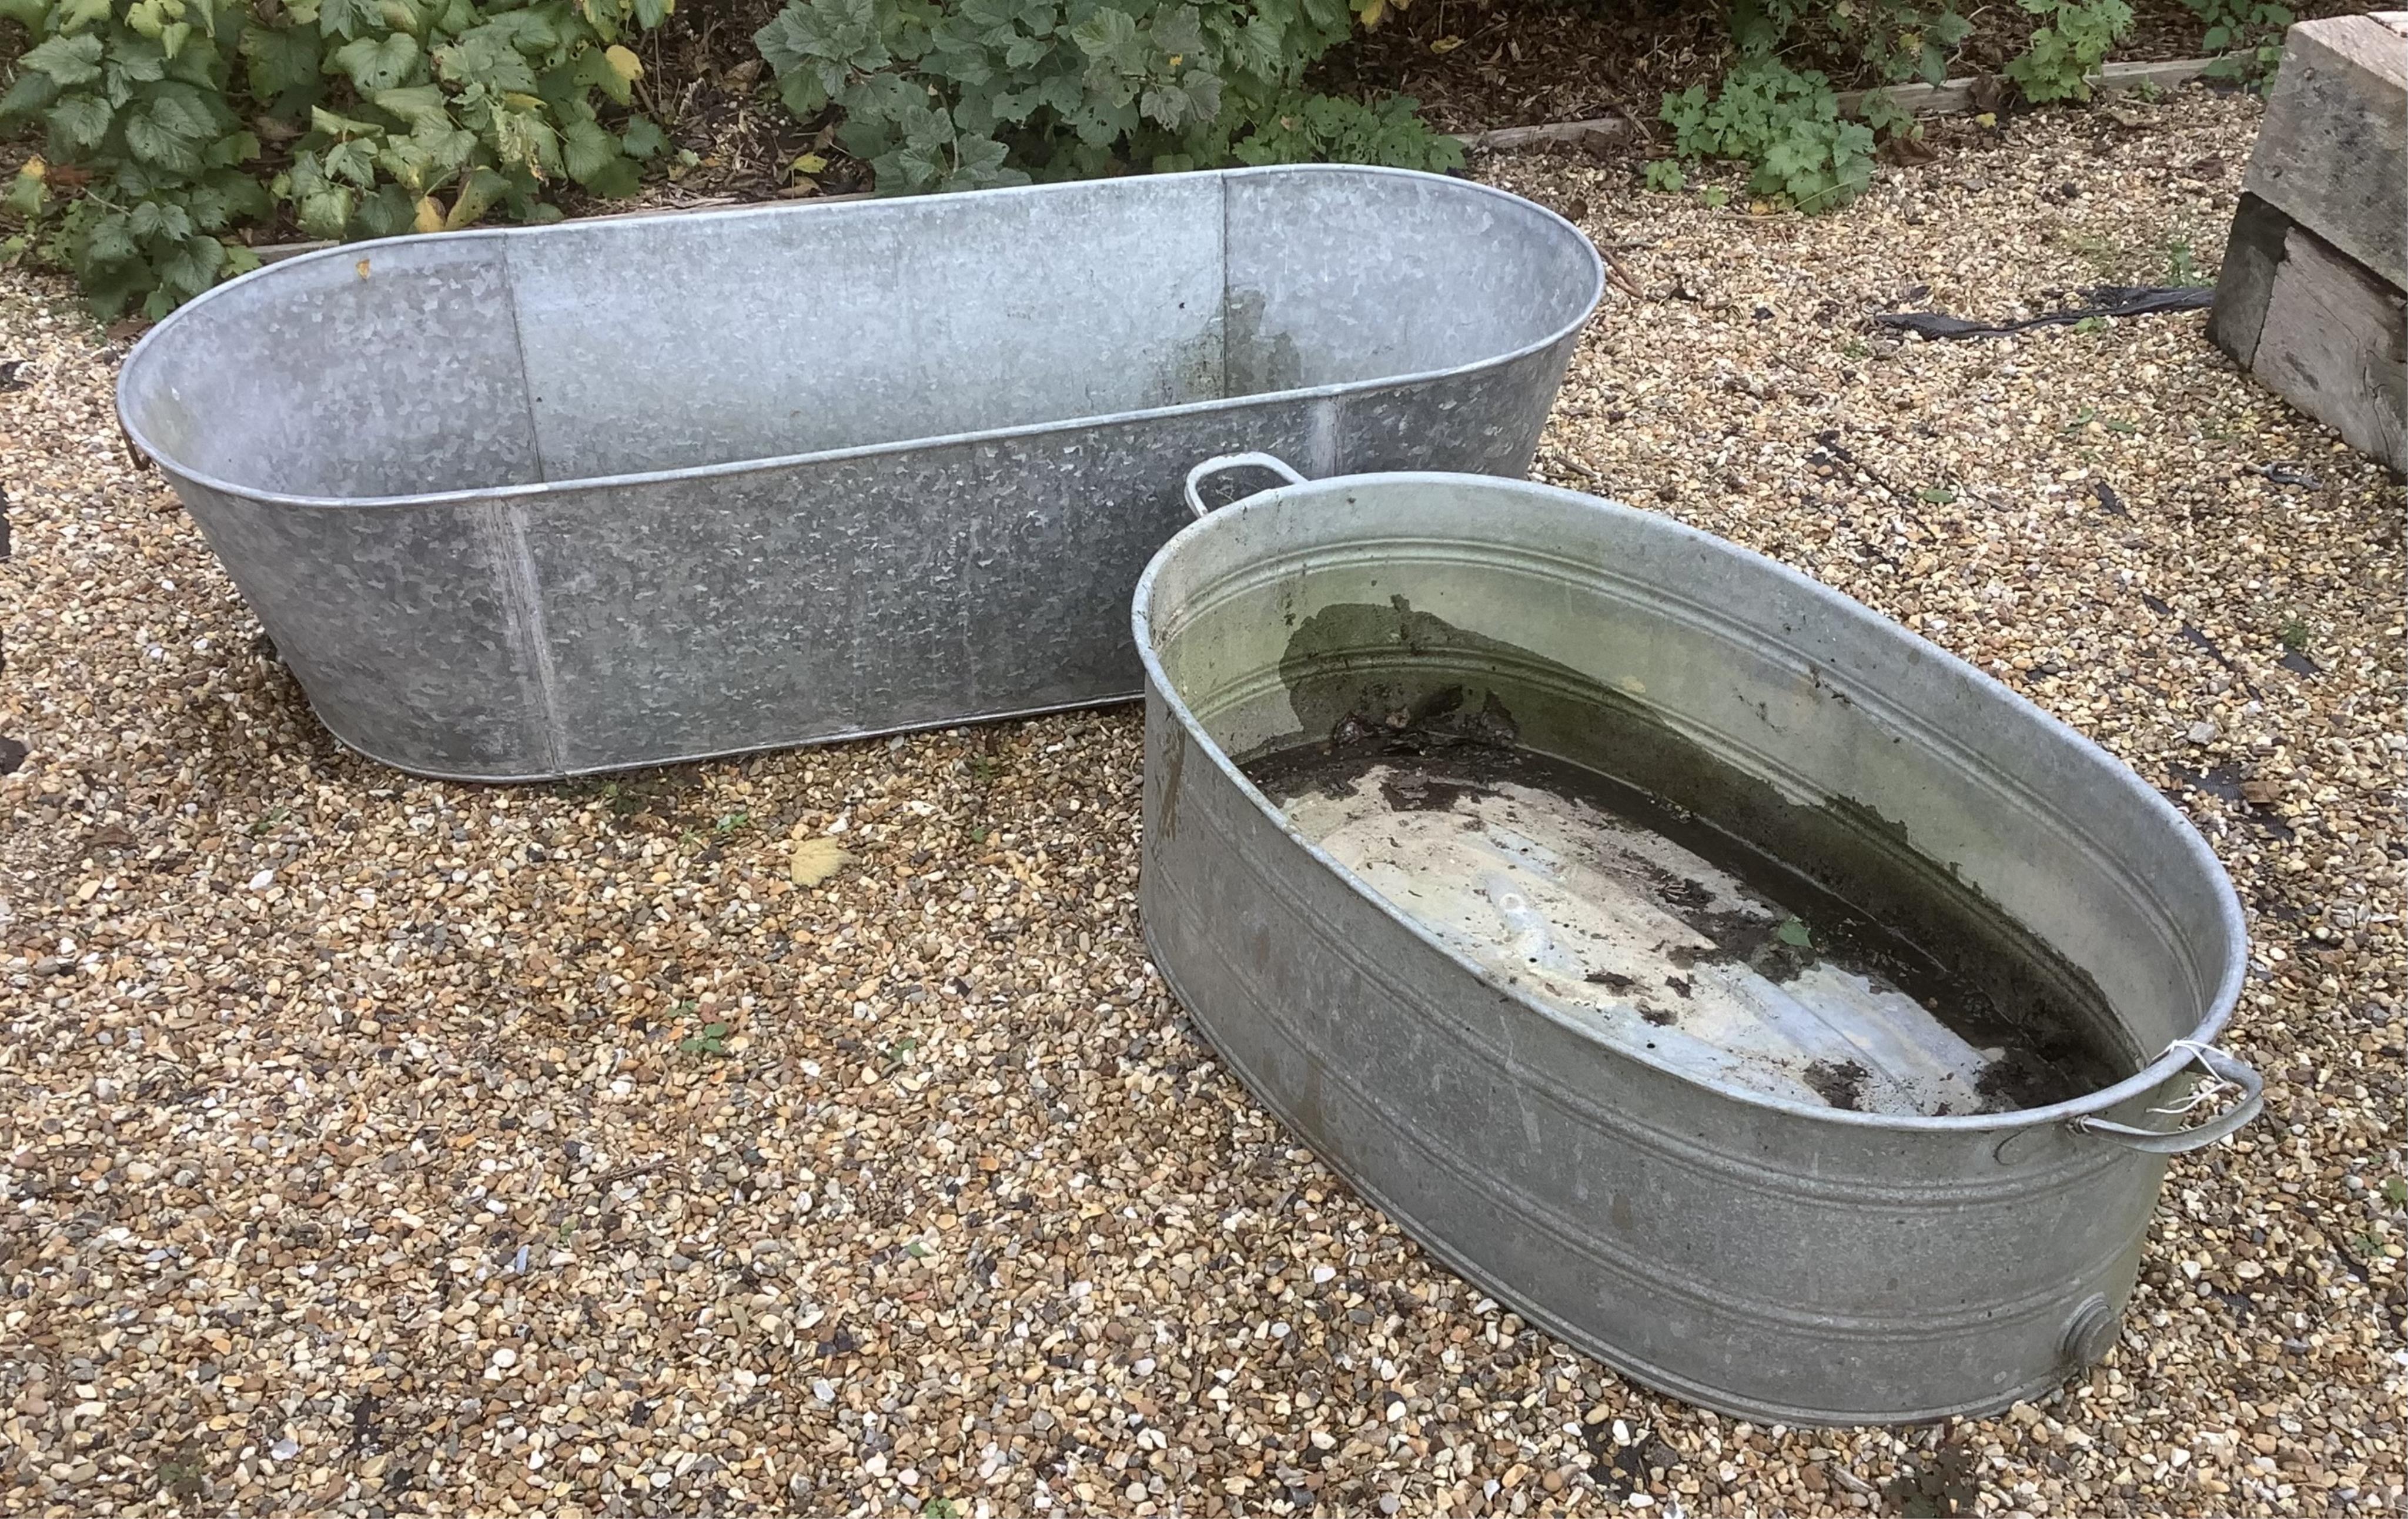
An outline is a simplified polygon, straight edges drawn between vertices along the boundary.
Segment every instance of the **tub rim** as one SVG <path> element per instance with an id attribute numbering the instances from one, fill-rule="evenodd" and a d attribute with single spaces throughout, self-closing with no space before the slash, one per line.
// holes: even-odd
<path id="1" fill-rule="evenodd" d="M 522 503 L 568 492 L 638 486 L 1039 436 L 1061 430 L 1102 428 L 1173 415 L 1197 415 L 1257 405 L 1327 399 L 1480 374 L 1541 353 L 1584 328 L 1604 294 L 1605 261 L 1584 231 L 1552 208 L 1498 187 L 1454 176 L 1374 165 L 1299 163 L 1124 177 L 1164 181 L 1331 174 L 1440 182 L 1460 192 L 1510 204 L 1569 235 L 1590 266 L 1587 294 L 1576 316 L 1532 342 L 1451 367 L 1229 397 L 676 468 L 382 496 L 331 496 L 272 491 L 239 484 L 189 466 L 157 447 L 127 412 L 128 379 L 140 377 L 146 351 L 187 317 L 236 289 L 290 267 L 318 262 L 360 259 L 363 251 L 406 243 L 453 242 L 461 246 L 555 233 L 567 226 L 591 226 L 609 218 L 363 239 L 280 260 L 212 287 L 172 311 L 139 338 L 122 365 L 112 398 L 119 423 L 130 441 L 164 471 L 210 491 L 269 507 L 348 510 Z M 891 196 L 815 207 L 809 201 L 679 212 L 673 216 L 740 222 L 799 214 L 857 214 L 881 207 L 905 208 L 955 195 L 1010 197 L 1090 193 L 1103 180 L 1081 179 L 959 192 L 944 196 Z"/>
<path id="2" fill-rule="evenodd" d="M 1377 910 L 1486 986 L 1607 1053 L 1645 1067 L 1718 1097 L 1800 1118 L 1901 1133 L 2014 1135 L 2051 1125 L 2120 1148 L 2127 1140 L 2116 1129 L 2090 1134 L 2078 1123 L 2154 1093 L 2198 1061 L 2186 1043 L 2212 1045 L 2235 1012 L 2248 970 L 2249 944 L 2244 912 L 2228 873 L 2189 820 L 2120 760 L 2083 734 L 1971 664 L 1793 566 L 1660 513 L 1538 481 L 1436 471 L 1402 471 L 1326 477 L 1256 492 L 1197 518 L 1162 546 L 1140 575 L 1133 594 L 1131 627 L 1150 694 L 1158 695 L 1188 743 L 1202 748 L 1219 772 L 1292 842 Z M 1296 498 L 1400 485 L 1488 488 L 1538 496 L 1739 558 L 1847 620 L 1885 624 L 1921 643 L 1928 653 L 2024 718 L 2108 766 L 2143 811 L 2174 829 L 2186 854 L 2213 884 L 2228 948 L 2220 976 L 2198 1023 L 2142 1068 L 2112 1085 L 2047 1106 L 1991 1113 L 1940 1116 L 1878 1113 L 1831 1108 L 1712 1083 L 1614 1044 L 1513 982 L 1498 981 L 1439 939 L 1297 829 L 1211 738 L 1163 667 L 1154 640 L 1152 602 L 1158 575 L 1190 544 L 1233 527 L 1249 513 L 1277 511 Z"/>

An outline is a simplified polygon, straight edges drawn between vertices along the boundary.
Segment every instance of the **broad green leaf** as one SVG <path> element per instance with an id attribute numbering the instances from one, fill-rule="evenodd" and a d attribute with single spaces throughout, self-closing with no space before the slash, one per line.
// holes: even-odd
<path id="1" fill-rule="evenodd" d="M 86 235 L 84 257 L 98 263 L 117 263 L 139 257 L 139 251 L 135 241 L 129 215 L 123 212 L 110 212 L 94 220 Z"/>
<path id="2" fill-rule="evenodd" d="M 332 179 L 346 181 L 363 190 L 370 189 L 376 181 L 375 168 L 378 145 L 371 139 L 358 138 L 334 145 L 324 153 L 324 172 Z"/>
<path id="3" fill-rule="evenodd" d="M 538 180 L 548 179 L 558 167 L 558 148 L 555 134 L 548 122 L 533 111 L 506 109 L 494 112 L 494 145 L 503 165 L 520 167 Z"/>
<path id="4" fill-rule="evenodd" d="M 186 111 L 172 100 L 161 99 L 137 108 L 125 119 L 125 139 L 129 151 L 136 159 L 175 174 L 195 174 L 204 166 L 199 150 L 208 125 L 205 120 L 196 129 Z"/>
<path id="5" fill-rule="evenodd" d="M 88 149 L 98 146 L 106 137 L 114 114 L 105 102 L 89 93 L 65 96 L 50 111 L 47 120 L 55 139 L 75 149 Z"/>
<path id="6" fill-rule="evenodd" d="M 22 68 L 41 73 L 60 86 L 66 88 L 98 79 L 104 48 L 101 37 L 86 34 L 54 37 L 27 50 L 19 61 Z"/>
<path id="7" fill-rule="evenodd" d="M 136 238 L 147 241 L 156 237 L 179 242 L 193 232 L 192 220 L 183 207 L 153 200 L 142 202 L 129 211 L 129 230 Z"/>
<path id="8" fill-rule="evenodd" d="M 165 52 L 154 40 L 122 36 L 111 50 L 105 66 L 106 73 L 129 84 L 154 82 L 165 78 L 167 59 Z"/>
<path id="9" fill-rule="evenodd" d="M 329 61 L 349 77 L 364 95 L 402 86 L 415 70 L 421 55 L 418 42 L 406 33 L 393 33 L 379 36 L 361 36 L 336 50 Z"/>
<path id="10" fill-rule="evenodd" d="M 796 119 L 807 122 L 825 108 L 830 97 L 816 73 L 808 69 L 796 69 L 779 78 L 779 87 L 781 102 Z"/>
<path id="11" fill-rule="evenodd" d="M 668 137 L 650 118 L 638 116 L 630 120 L 623 137 L 623 150 L 631 156 L 639 159 L 651 159 L 668 146 Z"/>
<path id="12" fill-rule="evenodd" d="M 593 122 L 577 122 L 566 126 L 560 136 L 560 151 L 563 163 L 569 176 L 580 183 L 585 183 L 623 158 L 618 139 L 611 134 Z"/>
<path id="13" fill-rule="evenodd" d="M 75 33 L 108 18 L 111 11 L 111 0 L 65 0 L 60 7 L 55 30 L 62 34 Z"/>
<path id="14" fill-rule="evenodd" d="M 383 135 L 385 129 L 374 123 L 344 117 L 322 107 L 313 107 L 310 114 L 312 131 L 334 138 L 376 137 Z"/>
<path id="15" fill-rule="evenodd" d="M 1071 39 L 1090 60 L 1123 74 L 1133 75 L 1142 72 L 1148 61 L 1148 48 L 1140 38 L 1135 22 L 1125 11 L 1101 7 L 1070 30 Z"/>
<path id="16" fill-rule="evenodd" d="M 193 186 L 184 193 L 182 206 L 189 217 L 193 229 L 208 232 L 222 230 L 230 220 L 231 210 L 225 195 L 215 186 L 204 183 Z"/>
<path id="17" fill-rule="evenodd" d="M 236 170 L 222 170 L 209 175 L 208 186 L 222 205 L 224 221 L 229 223 L 238 221 L 262 219 L 271 214 L 276 205 L 265 187 L 254 176 Z"/>
<path id="18" fill-rule="evenodd" d="M 1199 13 L 1194 6 L 1182 6 L 1157 13 L 1151 29 L 1154 47 L 1164 55 L 1194 63 L 1206 46 Z"/>
<path id="19" fill-rule="evenodd" d="M 490 28 L 480 27 L 453 44 L 435 50 L 434 58 L 438 75 L 453 84 L 480 83 L 494 93 L 532 93 L 536 88 L 536 77 L 526 59 Z"/>
<path id="20" fill-rule="evenodd" d="M 417 195 L 444 181 L 466 162 L 475 144 L 473 134 L 439 127 L 429 133 L 390 136 L 378 146 L 375 156 L 376 166 Z"/>
<path id="21" fill-rule="evenodd" d="M 360 198 L 352 214 L 352 227 L 356 235 L 373 237 L 394 236 L 409 230 L 414 222 L 416 199 L 398 186 L 385 185 Z"/>
<path id="22" fill-rule="evenodd" d="M 244 32 L 240 44 L 252 93 L 271 103 L 288 95 L 313 95 L 321 85 L 320 42 L 314 31 L 305 27 L 277 28 L 251 26 Z"/>
<path id="23" fill-rule="evenodd" d="M 1222 81 L 1217 76 L 1201 69 L 1191 69 L 1180 81 L 1189 100 L 1192 122 L 1199 124 L 1215 121 L 1220 115 L 1222 107 Z"/>
<path id="24" fill-rule="evenodd" d="M 319 0 L 317 21 L 322 33 L 351 38 L 374 31 L 382 19 L 380 0 Z"/>
<path id="25" fill-rule="evenodd" d="M 0 96 L 0 120 L 13 124 L 42 111 L 59 98 L 60 87 L 49 75 L 30 69 L 21 71 L 5 94 Z"/>
<path id="26" fill-rule="evenodd" d="M 559 46 L 563 39 L 558 27 L 541 7 L 531 7 L 522 9 L 486 11 L 486 22 L 465 35 L 468 37 L 484 36 L 525 54 L 543 54 Z"/>
<path id="27" fill-rule="evenodd" d="M 371 104 L 395 118 L 414 132 L 437 129 L 449 129 L 452 123 L 450 110 L 440 87 L 429 84 L 378 91 L 371 98 Z"/>
<path id="28" fill-rule="evenodd" d="M 1194 109 L 1185 90 L 1175 84 L 1162 84 L 1150 87 L 1141 93 L 1140 103 L 1140 113 L 1167 127 L 1177 128 L 1188 122 Z"/>
<path id="29" fill-rule="evenodd" d="M 508 189 L 508 182 L 503 176 L 490 169 L 480 168 L 472 172 L 462 186 L 445 218 L 446 230 L 454 230 L 473 224 Z"/>
<path id="30" fill-rule="evenodd" d="M 640 189 L 640 176 L 636 161 L 623 155 L 614 159 L 585 181 L 585 188 L 595 196 L 622 200 L 633 195 Z"/>
<path id="31" fill-rule="evenodd" d="M 354 193 L 347 186 L 330 183 L 300 197 L 296 210 L 297 221 L 305 233 L 315 238 L 339 239 L 346 235 L 355 199 Z"/>

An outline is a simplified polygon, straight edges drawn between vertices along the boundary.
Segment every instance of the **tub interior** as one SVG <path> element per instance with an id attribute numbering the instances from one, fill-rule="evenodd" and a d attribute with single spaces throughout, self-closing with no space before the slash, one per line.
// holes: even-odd
<path id="1" fill-rule="evenodd" d="M 1713 1085 L 1813 1105 L 1920 1117 L 2014 1111 L 2079 1097 L 2133 1074 L 2209 1011 L 2229 949 L 2214 892 L 2171 827 L 2135 826 L 2134 778 L 1966 681 L 1969 672 L 1841 598 L 1652 517 L 1555 494 L 1460 481 L 1283 493 L 1185 538 L 1162 560 L 1140 609 L 1168 685 L 1291 827 L 1460 957 L 1614 1045 Z"/>
<path id="2" fill-rule="evenodd" d="M 929 438 L 1451 368 L 1541 342 L 1584 315 L 1595 294 L 1595 260 L 1576 233 L 1535 208 L 1455 180 L 1332 167 L 1155 177 L 999 193 L 558 225 L 535 234 L 466 235 L 360 245 L 288 265 L 212 295 L 157 335 L 127 395 L 129 418 L 174 464 L 251 491 L 371 498 L 666 470 Z"/>

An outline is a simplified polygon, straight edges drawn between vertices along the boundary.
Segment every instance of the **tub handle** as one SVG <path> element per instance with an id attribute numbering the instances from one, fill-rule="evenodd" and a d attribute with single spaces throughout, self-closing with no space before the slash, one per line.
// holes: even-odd
<path id="1" fill-rule="evenodd" d="M 1211 457 L 1198 464 L 1187 473 L 1184 489 L 1185 498 L 1195 515 L 1200 519 L 1211 510 L 1202 501 L 1198 489 L 1200 482 L 1211 475 L 1238 467 L 1255 467 L 1276 474 L 1292 485 L 1307 484 L 1306 478 L 1278 457 L 1266 452 L 1251 451 Z"/>
<path id="2" fill-rule="evenodd" d="M 2263 1078 L 2244 1061 L 2210 1044 L 2178 1039 L 2169 1047 L 2186 1050 L 2197 1063 L 2221 1082 L 2239 1089 L 2242 1097 L 2234 1106 L 2207 1124 L 2171 1132 L 2137 1127 L 2086 1115 L 2071 1119 L 2071 1126 L 2078 1133 L 2098 1135 L 2134 1150 L 2161 1154 L 2176 1154 L 2197 1150 L 2229 1136 L 2256 1117 L 2263 1108 Z M 2185 1110 L 2174 1108 L 2156 1111 L 2173 1112 Z"/>

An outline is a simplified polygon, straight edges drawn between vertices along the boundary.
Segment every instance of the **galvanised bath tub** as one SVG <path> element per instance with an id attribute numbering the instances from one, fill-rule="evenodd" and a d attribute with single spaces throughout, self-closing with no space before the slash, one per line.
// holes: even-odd
<path id="1" fill-rule="evenodd" d="M 1558 1335 L 1651 1385 L 1739 1415 L 1809 1425 L 1910 1421 L 1991 1411 L 2042 1392 L 2112 1347 L 2169 1154 L 2229 1134 L 2259 1108 L 2258 1075 L 2212 1046 L 2243 985 L 2245 929 L 2230 883 L 2190 826 L 2123 765 L 1979 672 L 1807 577 L 1665 518 L 1541 485 L 1456 475 L 1391 474 L 1298 481 L 1210 514 L 1166 545 L 1138 583 L 1133 629 L 1148 674 L 1142 925 L 1156 965 L 1235 1071 L 1332 1166 L 1446 1263 Z M 1933 984 L 1976 988 L 1946 1025 L 1895 983 L 1847 960 L 1891 927 L 1932 950 Z M 1735 839 L 1798 866 L 1797 889 L 1842 911 L 1793 917 L 1702 856 Z M 1559 759 L 1633 781 L 1619 813 L 1550 788 Z M 2062 1096 L 2020 1106 L 2015 1094 L 2049 1081 Z M 2234 1106 L 2193 1127 L 2210 1096 Z"/>
<path id="2" fill-rule="evenodd" d="M 1206 452 L 1273 447 L 1319 473 L 1406 467 L 1523 472 L 1602 274 L 1579 231 L 1529 202 L 1458 179 L 1358 167 L 1297 166 L 409 237 L 294 257 L 211 291 L 163 321 L 124 364 L 118 404 L 128 433 L 164 468 L 331 731 L 362 752 L 415 774 L 527 781 L 1133 697 L 1140 678 L 1122 621 L 1127 587 L 1181 521 L 1180 470 Z"/>

